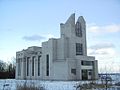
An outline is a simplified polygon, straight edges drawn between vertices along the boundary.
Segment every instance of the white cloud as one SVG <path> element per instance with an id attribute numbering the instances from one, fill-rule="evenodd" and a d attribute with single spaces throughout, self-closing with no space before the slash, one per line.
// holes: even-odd
<path id="1" fill-rule="evenodd" d="M 120 24 L 114 24 L 102 26 L 97 25 L 93 24 L 88 24 L 87 28 L 88 32 L 99 33 L 103 33 L 101 34 L 106 33 L 111 33 L 120 32 Z"/>
<path id="2" fill-rule="evenodd" d="M 48 40 L 50 38 L 54 38 L 55 36 L 51 34 L 48 34 L 47 36 Z"/>
<path id="3" fill-rule="evenodd" d="M 88 47 L 91 49 L 95 49 L 95 50 L 99 49 L 108 48 L 114 48 L 115 47 L 113 43 L 109 42 L 101 42 L 103 43 L 99 43 L 95 45 Z"/>
<path id="4" fill-rule="evenodd" d="M 27 41 L 40 41 L 46 38 L 40 35 L 33 35 L 31 36 L 24 36 L 23 39 Z"/>
<path id="5" fill-rule="evenodd" d="M 36 35 L 25 36 L 21 38 L 27 41 L 40 41 L 41 42 L 46 41 L 50 38 L 54 38 L 55 36 L 51 34 L 44 35 L 40 35 L 34 34 Z"/>
<path id="6" fill-rule="evenodd" d="M 102 49 L 96 49 L 98 50 L 88 49 L 89 56 L 90 55 L 95 55 L 102 56 L 111 55 L 109 56 L 114 55 L 116 54 L 113 48 L 104 48 Z"/>
<path id="7" fill-rule="evenodd" d="M 118 72 L 120 68 L 119 69 L 120 64 L 118 63 L 120 58 L 116 58 L 119 57 L 119 53 L 117 52 L 115 47 L 114 44 L 110 43 L 106 42 L 108 43 L 100 43 L 92 46 L 88 48 L 88 55 L 90 55 L 91 57 L 91 55 L 96 57 L 96 60 L 98 60 L 99 70 L 101 71 L 102 68 L 102 72 L 108 71 L 109 72 Z M 107 70 L 104 69 L 107 68 Z"/>
<path id="8" fill-rule="evenodd" d="M 99 70 L 102 68 L 104 72 L 106 71 L 105 68 L 106 66 L 107 70 L 108 71 L 119 72 L 120 70 L 120 55 L 119 57 L 120 53 L 118 49 L 117 50 L 118 45 L 114 42 L 114 37 L 113 39 L 111 38 L 110 39 L 109 41 L 109 38 L 103 38 L 105 39 L 101 38 L 107 36 L 105 35 L 109 35 L 113 34 L 113 32 L 116 36 L 116 33 L 120 33 L 120 24 L 116 24 L 104 25 L 100 26 L 102 25 L 97 25 L 95 23 L 89 24 L 87 26 L 87 33 L 91 35 L 87 37 L 90 37 L 87 39 L 91 40 L 95 40 L 91 42 L 94 43 L 92 42 L 96 43 L 98 43 L 89 47 L 87 53 L 88 51 L 88 55 L 93 56 L 95 56 L 96 60 L 98 60 Z M 108 36 L 110 37 L 111 37 L 111 36 Z M 109 42 L 106 42 L 107 41 Z"/>
<path id="9" fill-rule="evenodd" d="M 119 32 L 120 30 L 120 24 L 117 25 L 115 24 L 111 25 L 109 25 L 105 27 L 106 32 Z"/>
<path id="10" fill-rule="evenodd" d="M 97 57 L 95 58 L 101 60 L 99 61 L 104 61 L 104 59 L 107 63 L 108 59 L 110 60 L 114 60 L 113 59 L 117 54 L 117 50 L 116 52 L 115 47 L 112 47 L 115 45 L 111 45 L 110 47 L 109 43 L 107 46 L 106 43 L 99 43 L 101 44 L 97 44 L 92 46 L 88 48 L 88 55 L 92 55 Z"/>

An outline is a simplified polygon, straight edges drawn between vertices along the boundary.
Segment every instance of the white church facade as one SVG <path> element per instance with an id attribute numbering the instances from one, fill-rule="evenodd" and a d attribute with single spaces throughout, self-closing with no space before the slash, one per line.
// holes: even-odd
<path id="1" fill-rule="evenodd" d="M 97 79 L 98 77 L 98 64 L 96 59 L 95 61 L 95 57 L 91 56 L 87 56 L 87 52 L 86 35 L 86 23 L 83 17 L 81 15 L 75 23 L 75 14 L 72 14 L 65 23 L 61 23 L 60 26 L 60 38 L 50 38 L 48 41 L 42 42 L 42 47 L 33 46 L 21 51 L 16 52 L 16 79 L 37 80 L 80 80 Z"/>

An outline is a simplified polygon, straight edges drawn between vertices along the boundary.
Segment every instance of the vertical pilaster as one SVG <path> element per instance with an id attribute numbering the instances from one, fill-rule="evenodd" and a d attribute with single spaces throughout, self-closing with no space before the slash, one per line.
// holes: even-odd
<path id="1" fill-rule="evenodd" d="M 18 79 L 18 59 L 16 59 L 16 69 L 15 74 L 15 78 Z"/>
<path id="2" fill-rule="evenodd" d="M 25 79 L 26 77 L 26 58 L 24 56 L 21 60 L 21 79 Z"/>
<path id="3" fill-rule="evenodd" d="M 98 61 L 96 59 L 94 62 L 93 69 L 94 75 L 94 79 L 98 79 Z"/>
<path id="4" fill-rule="evenodd" d="M 35 79 L 37 79 L 38 73 L 38 66 L 37 62 L 38 62 L 37 56 L 35 56 L 34 63 L 34 75 Z"/>
<path id="5" fill-rule="evenodd" d="M 32 78 L 32 57 L 30 57 L 29 66 L 29 76 L 31 80 Z"/>

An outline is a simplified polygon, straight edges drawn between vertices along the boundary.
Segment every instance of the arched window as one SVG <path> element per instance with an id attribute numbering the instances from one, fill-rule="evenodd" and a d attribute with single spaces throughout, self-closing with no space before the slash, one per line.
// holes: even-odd
<path id="1" fill-rule="evenodd" d="M 81 23 L 77 22 L 76 23 L 75 30 L 76 34 L 77 35 L 75 36 L 82 37 L 82 30 Z"/>

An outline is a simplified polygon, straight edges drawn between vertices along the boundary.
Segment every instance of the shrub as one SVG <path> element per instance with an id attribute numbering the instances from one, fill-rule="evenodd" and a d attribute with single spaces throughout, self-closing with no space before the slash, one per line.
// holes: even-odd
<path id="1" fill-rule="evenodd" d="M 106 88 L 106 85 L 105 84 L 93 82 L 87 82 L 86 84 L 86 82 L 82 84 L 80 83 L 74 87 L 76 87 L 76 90 L 87 90 L 91 89 L 89 90 L 96 89 L 106 89 L 107 90 L 108 87 L 109 88 L 113 85 L 109 83 L 109 85 L 108 83 Z"/>
<path id="2" fill-rule="evenodd" d="M 117 86 L 120 86 L 120 82 L 118 82 L 114 84 Z"/>
<path id="3" fill-rule="evenodd" d="M 36 87 L 35 85 L 31 85 L 29 86 L 25 84 L 23 85 L 17 85 L 17 89 L 15 90 L 46 90 L 42 87 Z"/>

